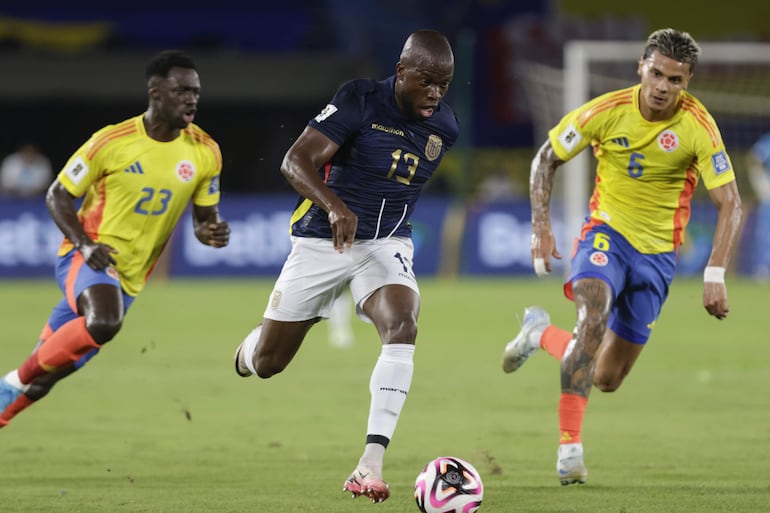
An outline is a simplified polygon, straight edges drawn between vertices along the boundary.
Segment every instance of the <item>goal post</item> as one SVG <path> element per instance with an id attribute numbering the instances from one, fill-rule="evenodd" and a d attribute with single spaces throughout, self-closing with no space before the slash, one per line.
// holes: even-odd
<path id="1" fill-rule="evenodd" d="M 689 90 L 705 105 L 719 126 L 739 176 L 743 167 L 742 161 L 745 151 L 764 133 L 770 131 L 770 43 L 748 42 L 699 42 L 701 50 Z M 563 51 L 564 69 L 551 68 L 548 74 L 542 65 L 523 63 L 525 88 L 530 92 L 537 91 L 540 97 L 531 99 L 532 116 L 536 129 L 536 139 L 542 137 L 543 127 L 551 128 L 565 114 L 599 94 L 638 83 L 637 64 L 644 51 L 645 41 L 573 40 L 565 43 Z M 586 216 L 594 164 L 590 151 L 585 151 L 565 164 L 562 174 L 563 234 L 559 244 L 563 254 L 568 251 Z M 545 98 L 546 91 L 552 91 L 549 98 Z M 560 105 L 558 116 L 553 113 L 559 110 L 555 105 Z M 537 146 L 543 141 L 535 140 Z"/>

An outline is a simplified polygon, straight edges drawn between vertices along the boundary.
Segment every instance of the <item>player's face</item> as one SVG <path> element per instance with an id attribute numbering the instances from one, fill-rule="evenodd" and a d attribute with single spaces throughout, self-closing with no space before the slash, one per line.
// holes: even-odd
<path id="1" fill-rule="evenodd" d="M 453 76 L 453 65 L 439 65 L 423 67 L 419 66 L 409 68 L 399 63 L 397 67 L 395 94 L 397 103 L 404 114 L 411 118 L 422 120 L 432 116 L 440 101 L 447 92 Z"/>
<path id="2" fill-rule="evenodd" d="M 677 61 L 654 51 L 650 57 L 639 59 L 638 72 L 641 78 L 640 107 L 643 117 L 649 121 L 656 121 L 670 118 L 674 114 L 681 91 L 687 88 L 692 75 L 689 64 Z"/>
<path id="3" fill-rule="evenodd" d="M 158 84 L 158 93 L 157 97 L 159 110 L 162 119 L 175 129 L 184 129 L 194 120 L 201 88 L 198 73 L 192 69 L 173 67 L 169 72 L 168 76 Z"/>

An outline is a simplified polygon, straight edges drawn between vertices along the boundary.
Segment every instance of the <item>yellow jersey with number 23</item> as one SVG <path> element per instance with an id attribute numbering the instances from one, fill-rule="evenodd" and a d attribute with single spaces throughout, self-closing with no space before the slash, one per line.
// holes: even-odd
<path id="1" fill-rule="evenodd" d="M 117 124 L 102 128 L 75 152 L 58 175 L 58 180 L 76 198 L 84 197 L 77 214 L 88 235 L 94 240 L 111 246 L 120 252 L 114 256 L 123 291 L 134 297 L 141 291 L 181 216 L 191 201 L 198 206 L 212 206 L 218 204 L 220 195 L 219 186 L 222 158 L 218 144 L 197 125 L 189 124 L 174 141 L 160 142 L 147 136 L 142 114 Z M 65 238 L 58 255 L 64 255 L 73 248 L 72 243 Z"/>

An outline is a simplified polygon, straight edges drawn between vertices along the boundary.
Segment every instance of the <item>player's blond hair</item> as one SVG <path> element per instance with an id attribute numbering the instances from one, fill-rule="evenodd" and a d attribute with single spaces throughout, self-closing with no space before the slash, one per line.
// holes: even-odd
<path id="1" fill-rule="evenodd" d="M 698 61 L 700 50 L 698 45 L 689 33 L 676 30 L 672 28 L 664 28 L 656 31 L 649 35 L 643 55 L 645 59 L 650 57 L 655 50 L 664 56 L 675 60 L 679 62 L 689 64 L 691 73 L 693 71 Z"/>

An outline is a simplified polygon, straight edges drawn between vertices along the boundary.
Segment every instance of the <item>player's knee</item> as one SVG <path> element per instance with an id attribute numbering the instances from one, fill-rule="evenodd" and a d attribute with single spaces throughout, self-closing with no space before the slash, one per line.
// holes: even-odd
<path id="1" fill-rule="evenodd" d="M 121 329 L 122 325 L 122 318 L 120 319 L 90 319 L 86 321 L 86 327 L 91 336 L 97 344 L 103 345 L 113 339 Z"/>
<path id="2" fill-rule="evenodd" d="M 254 362 L 254 367 L 256 371 L 256 375 L 261 378 L 266 379 L 271 377 L 281 372 L 285 369 L 286 365 L 273 359 L 264 357 L 262 358 L 256 358 Z"/>
<path id="3" fill-rule="evenodd" d="M 596 388 L 603 392 L 613 392 L 617 390 L 622 383 L 624 377 L 612 374 L 602 374 L 596 373 L 594 377 L 593 383 Z"/>
<path id="4" fill-rule="evenodd" d="M 384 330 L 380 330 L 383 343 L 414 343 L 417 335 L 417 319 L 411 316 L 400 319 L 396 319 L 386 325 Z"/>

